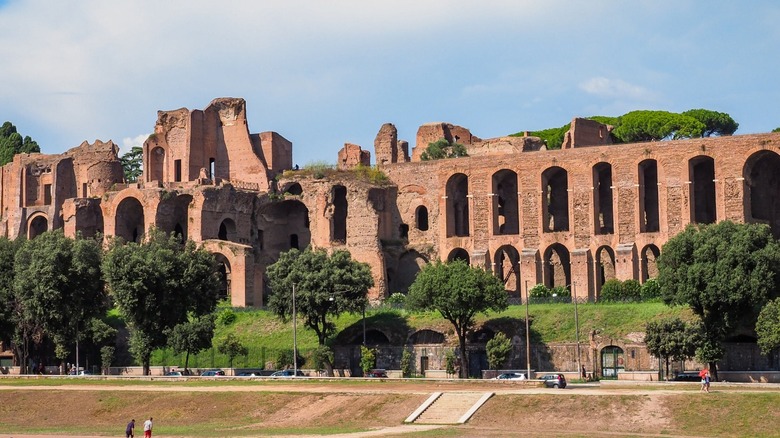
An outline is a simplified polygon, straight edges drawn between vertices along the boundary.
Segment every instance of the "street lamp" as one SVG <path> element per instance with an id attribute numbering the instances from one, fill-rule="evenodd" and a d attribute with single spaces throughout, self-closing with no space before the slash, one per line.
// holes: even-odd
<path id="1" fill-rule="evenodd" d="M 294 370 L 293 377 L 297 377 L 297 371 L 298 367 L 297 360 L 297 326 L 296 303 L 296 285 L 294 282 L 292 285 L 292 302 L 293 324 L 293 354 Z"/>
<path id="2" fill-rule="evenodd" d="M 526 347 L 527 371 L 526 379 L 530 379 L 531 377 L 530 370 L 531 372 L 530 357 L 530 346 L 529 323 L 529 301 L 528 284 L 528 280 L 525 280 L 526 301 L 525 303 L 526 317 L 525 315 Z"/>
<path id="3" fill-rule="evenodd" d="M 576 343 L 577 365 L 577 370 L 578 374 L 581 373 L 582 367 L 581 362 L 580 347 L 579 334 L 578 311 L 578 301 L 576 293 L 576 280 L 573 283 L 573 292 L 572 292 L 574 304 L 575 314 L 575 335 Z"/>

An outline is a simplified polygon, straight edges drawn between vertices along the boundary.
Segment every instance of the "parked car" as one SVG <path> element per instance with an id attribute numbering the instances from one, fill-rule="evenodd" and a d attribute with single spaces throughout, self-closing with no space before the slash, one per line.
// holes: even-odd
<path id="1" fill-rule="evenodd" d="M 372 370 L 368 372 L 365 376 L 366 377 L 379 378 L 388 378 L 388 376 L 385 370 L 382 370 L 378 369 L 376 370 Z"/>
<path id="2" fill-rule="evenodd" d="M 223 370 L 219 369 L 216 369 L 212 370 L 208 370 L 204 371 L 199 375 L 206 377 L 211 376 L 209 377 L 221 376 L 225 376 L 225 372 Z"/>
<path id="3" fill-rule="evenodd" d="M 236 374 L 236 376 L 243 377 L 256 377 L 261 375 L 257 372 L 252 372 L 244 371 Z"/>
<path id="4" fill-rule="evenodd" d="M 165 376 L 174 377 L 179 377 L 183 376 L 183 375 L 181 371 L 170 371 L 166 373 L 165 372 Z"/>
<path id="5" fill-rule="evenodd" d="M 684 381 L 699 382 L 703 379 L 699 376 L 698 372 L 679 372 L 674 378 L 675 381 Z"/>
<path id="6" fill-rule="evenodd" d="M 295 371 L 291 369 L 285 369 L 287 370 L 282 370 L 274 372 L 270 377 L 291 377 L 296 376 L 303 377 L 305 376 L 301 370 L 297 370 L 297 373 L 293 372 Z"/>
<path id="7" fill-rule="evenodd" d="M 499 380 L 526 380 L 526 377 L 524 373 L 519 373 L 514 372 L 510 373 L 505 373 L 501 374 L 494 378 L 494 379 Z"/>
<path id="8" fill-rule="evenodd" d="M 541 379 L 546 387 L 557 388 L 566 388 L 567 384 L 564 374 L 549 374 L 548 375 L 544 375 Z"/>

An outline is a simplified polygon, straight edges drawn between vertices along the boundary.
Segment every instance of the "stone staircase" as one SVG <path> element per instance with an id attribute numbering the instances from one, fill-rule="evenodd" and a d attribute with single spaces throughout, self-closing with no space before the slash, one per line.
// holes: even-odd
<path id="1" fill-rule="evenodd" d="M 440 393 L 435 393 L 413 413 L 406 420 L 407 424 L 411 422 L 425 424 L 453 424 L 464 423 L 494 394 L 490 392 L 486 393 L 476 392 L 452 392 Z"/>

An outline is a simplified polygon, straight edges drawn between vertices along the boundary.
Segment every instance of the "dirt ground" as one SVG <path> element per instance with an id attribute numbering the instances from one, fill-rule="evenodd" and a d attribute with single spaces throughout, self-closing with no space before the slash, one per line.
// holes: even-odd
<path id="1" fill-rule="evenodd" d="M 150 415 L 155 417 L 155 437 L 248 437 L 272 435 L 301 437 L 322 435 L 347 438 L 377 436 L 387 437 L 432 436 L 497 437 L 522 435 L 543 437 L 562 436 L 751 436 L 719 433 L 710 434 L 704 429 L 686 429 L 675 422 L 669 410 L 706 394 L 699 394 L 695 385 L 614 386 L 576 385 L 560 390 L 508 382 L 480 381 L 397 381 L 384 379 L 360 384 L 347 380 L 297 381 L 271 382 L 259 380 L 250 384 L 194 384 L 190 382 L 153 382 L 128 385 L 101 381 L 21 386 L 0 381 L 0 438 L 42 438 L 57 437 L 90 438 L 120 435 L 129 418 L 136 418 L 138 435 L 142 436 L 140 425 Z M 402 421 L 432 393 L 438 391 L 475 391 L 496 393 L 466 424 L 457 426 L 404 425 Z M 733 393 L 780 393 L 780 387 L 760 388 L 745 386 L 728 388 Z"/>

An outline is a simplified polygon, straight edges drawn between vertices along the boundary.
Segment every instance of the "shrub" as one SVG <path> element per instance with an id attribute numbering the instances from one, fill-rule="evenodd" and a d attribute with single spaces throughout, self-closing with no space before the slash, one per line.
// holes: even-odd
<path id="1" fill-rule="evenodd" d="M 412 353 L 409 349 L 404 349 L 401 357 L 400 364 L 402 375 L 404 377 L 411 377 L 413 372 L 413 358 Z"/>
<path id="2" fill-rule="evenodd" d="M 312 356 L 312 364 L 315 369 L 320 370 L 325 369 L 327 364 L 332 364 L 334 360 L 334 353 L 328 346 L 320 345 L 313 351 Z"/>
<path id="3" fill-rule="evenodd" d="M 508 358 L 512 348 L 510 339 L 502 332 L 498 332 L 494 337 L 487 342 L 486 346 L 486 350 L 488 362 L 490 368 L 496 370 L 504 364 Z"/>
<path id="4" fill-rule="evenodd" d="M 530 297 L 536 298 L 551 297 L 553 292 L 543 284 L 537 284 L 530 289 L 529 293 Z"/>
<path id="5" fill-rule="evenodd" d="M 375 367 L 376 359 L 375 351 L 374 350 L 364 346 L 361 346 L 361 354 L 360 365 L 364 376 L 368 375 L 369 372 Z"/>
<path id="6" fill-rule="evenodd" d="M 552 288 L 550 292 L 557 297 L 570 297 L 571 293 L 569 289 L 565 286 L 557 286 L 553 288 Z"/>
<path id="7" fill-rule="evenodd" d="M 606 281 L 602 286 L 600 294 L 598 300 L 600 302 L 614 302 L 619 301 L 622 294 L 622 281 L 613 278 Z"/>
<path id="8" fill-rule="evenodd" d="M 641 297 L 641 286 L 638 280 L 630 279 L 623 282 L 622 287 L 622 301 L 640 301 Z"/>
<path id="9" fill-rule="evenodd" d="M 294 364 L 293 357 L 293 351 L 284 349 L 279 351 L 276 358 L 275 365 L 277 369 L 283 369 L 292 368 Z M 305 362 L 305 359 L 299 355 L 298 357 L 297 364 L 299 369 Z"/>
<path id="10" fill-rule="evenodd" d="M 223 326 L 228 326 L 234 323 L 237 317 L 236 314 L 232 308 L 224 308 L 220 310 L 217 316 L 217 323 Z"/>
<path id="11" fill-rule="evenodd" d="M 655 301 L 659 300 L 661 296 L 661 292 L 660 287 L 656 279 L 652 278 L 645 281 L 641 288 L 641 297 L 642 301 Z"/>
<path id="12" fill-rule="evenodd" d="M 397 292 L 390 295 L 385 301 L 386 304 L 392 307 L 402 307 L 405 303 L 406 299 L 406 295 L 399 292 Z"/>
<path id="13" fill-rule="evenodd" d="M 447 374 L 451 376 L 456 374 L 456 356 L 453 350 L 447 350 L 445 353 L 445 366 Z"/>

